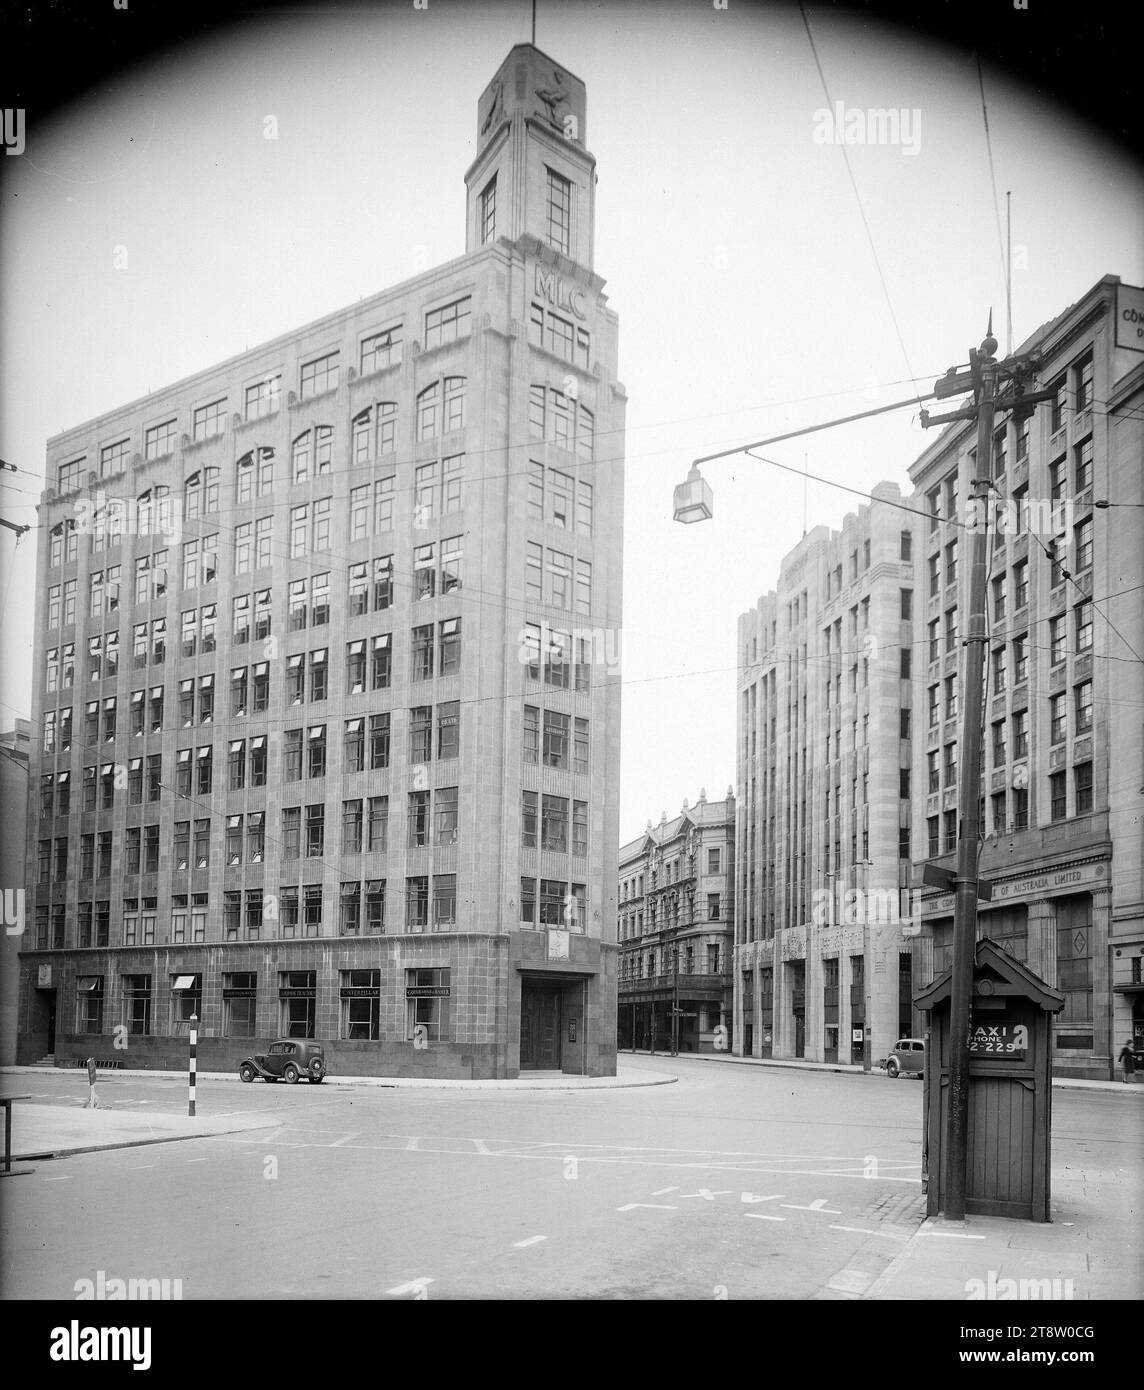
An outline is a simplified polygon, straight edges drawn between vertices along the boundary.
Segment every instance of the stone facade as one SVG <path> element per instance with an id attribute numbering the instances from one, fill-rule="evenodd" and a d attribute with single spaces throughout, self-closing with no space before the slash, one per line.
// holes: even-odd
<path id="1" fill-rule="evenodd" d="M 976 425 L 949 425 L 910 468 L 911 495 L 883 483 L 838 534 L 816 527 L 782 562 L 778 588 L 739 620 L 739 823 L 735 1049 L 756 1055 L 861 1062 L 868 1022 L 870 1059 L 883 1058 L 896 1037 L 923 1027 L 912 997 L 951 964 L 953 896 L 921 887 L 926 861 L 950 870 L 955 861 L 970 529 L 981 521 L 968 506 L 976 461 Z M 993 881 L 993 899 L 979 903 L 978 927 L 1067 997 L 1053 1024 L 1056 1073 L 1107 1078 L 1127 1037 L 1144 1040 L 1144 877 L 1142 807 L 1144 609 L 1138 602 L 1144 571 L 1139 519 L 1144 487 L 1141 411 L 1144 363 L 1133 325 L 1144 311 L 1144 293 L 1107 277 L 1017 350 L 1040 355 L 1039 385 L 1059 391 L 1023 424 L 1000 413 L 994 439 L 987 559 L 988 652 L 984 711 L 982 876 Z"/>
<path id="2" fill-rule="evenodd" d="M 538 1067 L 611 1075 L 615 1066 L 615 867 L 622 562 L 624 390 L 616 379 L 618 325 L 591 262 L 595 161 L 584 145 L 584 86 L 530 45 L 517 46 L 480 102 L 478 155 L 468 174 L 465 256 L 50 440 L 39 573 L 29 849 L 31 930 L 23 943 L 20 1059 L 98 1055 L 171 1066 L 185 1057 L 186 1014 L 199 1010 L 203 1066 L 228 1066 L 260 1043 L 291 1030 L 324 1039 L 331 1071 L 494 1077 Z M 169 997 L 178 977 L 192 977 L 191 992 Z M 118 661 L 108 663 L 108 634 L 118 633 Z M 496 84 L 514 99 L 489 102 Z"/>
<path id="3" fill-rule="evenodd" d="M 996 497 L 1007 504 L 988 538 L 988 627 L 983 756 L 984 835 L 979 871 L 993 883 L 992 901 L 979 903 L 978 935 L 989 935 L 1067 997 L 1064 1010 L 1052 1019 L 1056 1074 L 1107 1079 L 1123 1042 L 1134 1033 L 1144 1048 L 1144 880 L 1142 806 L 1144 613 L 1138 600 L 1144 565 L 1139 516 L 1144 497 L 1144 433 L 1141 426 L 1144 356 L 1126 330 L 1131 303 L 1144 304 L 1144 296 L 1107 276 L 1074 305 L 1033 334 L 1017 351 L 1040 355 L 1040 387 L 1060 391 L 1056 401 L 1037 406 L 1026 430 L 1002 416 L 994 438 L 992 478 Z M 918 566 L 931 570 L 966 516 L 977 447 L 975 426 L 950 426 L 911 469 L 916 505 L 930 517 L 923 524 Z M 946 718 L 940 690 L 938 719 L 927 719 L 916 744 L 915 885 L 926 857 L 951 868 L 957 790 L 944 750 L 960 737 L 959 720 Z M 919 964 L 923 984 L 952 964 L 953 896 L 921 892 Z M 965 565 L 956 585 L 927 590 L 918 603 L 922 623 L 946 622 L 946 612 L 966 612 L 968 576 Z M 960 684 L 963 654 L 942 652 L 919 666 L 919 705 L 951 676 Z M 926 760 L 940 747 L 941 787 L 933 790 Z M 1050 558 L 1055 536 L 1062 565 Z M 929 657 L 928 633 L 917 633 Z"/>
<path id="4" fill-rule="evenodd" d="M 885 1055 L 909 1024 L 910 915 L 902 916 L 900 889 L 908 884 L 909 789 L 911 733 L 910 638 L 914 583 L 912 517 L 894 483 L 876 486 L 871 504 L 846 517 L 841 532 L 815 527 L 782 562 L 778 588 L 739 620 L 739 807 L 734 1050 L 741 1055 L 851 1062 Z"/>

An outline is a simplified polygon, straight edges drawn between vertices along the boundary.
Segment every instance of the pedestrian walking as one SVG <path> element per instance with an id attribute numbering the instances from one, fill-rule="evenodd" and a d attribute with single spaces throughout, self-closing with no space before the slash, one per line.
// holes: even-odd
<path id="1" fill-rule="evenodd" d="M 1135 1054 L 1133 1048 L 1133 1040 L 1129 1039 L 1121 1050 L 1118 1059 L 1122 1067 L 1122 1079 L 1127 1084 L 1134 1084 L 1135 1062 Z"/>

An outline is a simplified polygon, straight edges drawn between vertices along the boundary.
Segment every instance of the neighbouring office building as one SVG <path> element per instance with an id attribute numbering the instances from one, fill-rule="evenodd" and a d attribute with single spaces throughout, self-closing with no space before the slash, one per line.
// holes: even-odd
<path id="1" fill-rule="evenodd" d="M 870 504 L 847 516 L 840 532 L 816 526 L 781 563 L 778 587 L 738 620 L 737 762 L 739 782 L 733 1052 L 749 1056 L 861 1063 L 866 1046 L 883 1058 L 911 1020 L 912 925 L 901 894 L 909 882 L 912 636 L 914 593 L 913 525 L 896 484 L 880 483 Z"/>
<path id="2" fill-rule="evenodd" d="M 20 1060 L 97 1058 L 159 1067 L 182 1060 L 189 1017 L 199 1016 L 201 1065 L 225 1068 L 279 1034 L 324 1039 L 331 1072 L 507 1077 L 535 1068 L 610 1075 L 615 1069 L 617 783 L 625 392 L 617 380 L 617 323 L 593 266 L 596 165 L 586 146 L 585 85 L 532 46 L 514 47 L 478 103 L 476 158 L 467 172 L 466 253 L 458 259 L 50 440 L 43 502 L 28 836 L 29 900 L 19 979 Z"/>
<path id="3" fill-rule="evenodd" d="M 1144 538 L 1144 336 L 1144 292 L 1106 276 L 1075 304 L 1037 331 L 1017 350 L 1040 355 L 1039 385 L 1057 393 L 1022 422 L 1001 416 L 992 443 L 993 514 L 988 542 L 986 681 L 984 711 L 981 874 L 992 881 L 992 899 L 978 904 L 978 935 L 987 935 L 1066 996 L 1065 1008 L 1052 1018 L 1054 1071 L 1059 1074 L 1106 1079 L 1125 1040 L 1134 1034 L 1144 1047 L 1144 729 Z M 960 685 L 964 665 L 956 634 L 965 628 L 970 537 L 962 527 L 976 467 L 976 426 L 950 425 L 910 469 L 915 505 L 924 513 L 918 547 L 918 728 L 915 743 L 914 827 L 915 885 L 927 858 L 952 869 L 955 863 Z M 925 983 L 952 965 L 953 895 L 921 892 L 918 982 Z"/>
<path id="4" fill-rule="evenodd" d="M 912 996 L 952 964 L 953 896 L 921 886 L 925 862 L 955 867 L 962 697 L 977 426 L 967 421 L 946 427 L 909 470 L 914 491 L 904 498 L 888 483 L 836 533 L 817 527 L 782 561 L 778 589 L 739 621 L 739 801 L 735 1049 L 753 1055 L 860 1061 L 867 1023 L 873 1061 L 884 1057 L 895 1038 L 925 1027 Z M 1000 414 L 991 449 L 992 508 L 987 520 L 987 657 L 984 713 L 981 875 L 992 881 L 992 898 L 978 904 L 978 928 L 1067 996 L 1052 1022 L 1056 1074 L 1106 1078 L 1129 1035 L 1144 1041 L 1144 628 L 1141 507 L 1144 502 L 1144 292 L 1107 277 L 1016 350 L 1040 355 L 1039 385 L 1056 393 L 1022 420 Z"/>
<path id="5" fill-rule="evenodd" d="M 663 813 L 657 827 L 649 821 L 644 834 L 619 851 L 618 934 L 620 954 L 618 1035 L 620 1048 L 669 1048 L 674 1044 L 680 1052 L 713 1051 L 717 1027 L 730 1028 L 733 1008 L 731 962 L 734 923 L 735 801 L 731 787 L 724 801 L 709 802 L 703 790 L 694 808 L 684 801 L 681 813 L 669 821 Z"/>

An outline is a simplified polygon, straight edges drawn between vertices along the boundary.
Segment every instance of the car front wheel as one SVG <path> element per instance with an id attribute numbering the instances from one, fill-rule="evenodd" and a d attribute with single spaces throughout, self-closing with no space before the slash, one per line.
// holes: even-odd
<path id="1" fill-rule="evenodd" d="M 254 1069 L 249 1063 L 245 1063 L 239 1067 L 240 1078 L 244 1083 L 248 1083 L 252 1082 L 256 1074 Z"/>
<path id="2" fill-rule="evenodd" d="M 889 1077 L 895 1079 L 900 1075 L 900 1067 L 895 1059 L 890 1059 L 887 1063 L 886 1069 Z"/>
<path id="3" fill-rule="evenodd" d="M 299 1080 L 299 1072 L 297 1067 L 292 1062 L 284 1068 L 284 1078 L 288 1083 L 293 1084 Z"/>

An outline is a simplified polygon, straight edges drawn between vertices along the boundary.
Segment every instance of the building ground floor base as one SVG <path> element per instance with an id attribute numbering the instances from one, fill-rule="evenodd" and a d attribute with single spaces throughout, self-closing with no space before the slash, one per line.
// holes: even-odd
<path id="1" fill-rule="evenodd" d="M 20 956 L 17 1063 L 27 1065 L 51 1055 L 57 1065 L 80 1064 L 93 1056 L 101 1067 L 177 1069 L 187 1065 L 192 1020 L 197 1034 L 197 1065 L 202 1071 L 228 1071 L 278 1037 L 309 1037 L 322 1042 L 329 1074 L 466 1079 L 508 1079 L 542 1070 L 589 1076 L 616 1075 L 615 947 L 570 932 L 465 933 L 24 952 Z"/>

